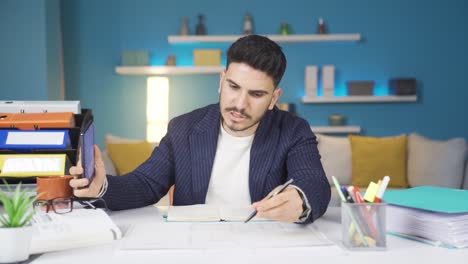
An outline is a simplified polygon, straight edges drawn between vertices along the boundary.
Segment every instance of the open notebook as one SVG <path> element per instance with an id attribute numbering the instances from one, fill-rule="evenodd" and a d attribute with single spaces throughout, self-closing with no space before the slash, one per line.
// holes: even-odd
<path id="1" fill-rule="evenodd" d="M 196 205 L 182 206 L 171 206 L 168 211 L 166 220 L 170 222 L 188 222 L 192 221 L 196 222 L 223 221 L 245 221 L 249 215 L 253 212 L 254 209 L 250 207 L 237 208 L 227 207 L 221 207 L 209 205 L 201 204 Z M 268 221 L 270 220 L 255 217 L 250 221 Z"/>

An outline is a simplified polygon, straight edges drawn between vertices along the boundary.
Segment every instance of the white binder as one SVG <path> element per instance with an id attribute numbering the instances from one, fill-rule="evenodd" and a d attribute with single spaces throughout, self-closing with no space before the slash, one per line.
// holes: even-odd
<path id="1" fill-rule="evenodd" d="M 75 114 L 80 114 L 81 110 L 80 101 L 0 101 L 0 113 L 30 113 L 53 112 L 72 112 Z"/>

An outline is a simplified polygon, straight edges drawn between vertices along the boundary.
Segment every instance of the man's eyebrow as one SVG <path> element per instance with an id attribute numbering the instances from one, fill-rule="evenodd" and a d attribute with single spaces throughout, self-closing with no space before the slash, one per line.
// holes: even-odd
<path id="1" fill-rule="evenodd" d="M 268 92 L 264 90 L 249 90 L 249 93 L 260 93 L 264 95 L 264 94 L 268 94 Z"/>
<path id="2" fill-rule="evenodd" d="M 268 94 L 269 92 L 265 90 L 261 89 L 257 89 L 259 90 L 249 90 L 249 93 L 257 93 Z M 230 83 L 232 85 L 236 87 L 241 87 L 240 85 L 235 82 L 231 79 L 227 78 L 226 81 Z"/>
<path id="3" fill-rule="evenodd" d="M 232 80 L 228 78 L 227 77 L 226 81 L 233 85 L 237 87 L 239 87 L 241 86 Z"/>

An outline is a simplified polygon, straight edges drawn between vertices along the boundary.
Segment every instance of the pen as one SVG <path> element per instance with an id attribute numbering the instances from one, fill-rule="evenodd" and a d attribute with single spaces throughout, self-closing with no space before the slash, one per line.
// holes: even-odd
<path id="1" fill-rule="evenodd" d="M 363 203 L 365 202 L 363 198 L 359 188 L 358 187 L 354 187 L 353 189 L 354 199 L 356 203 Z"/>
<path id="2" fill-rule="evenodd" d="M 350 200 L 351 198 L 352 203 L 356 202 L 354 200 L 354 193 L 353 189 L 354 191 L 354 186 L 349 186 L 347 189 L 349 196 Z"/>
<path id="3" fill-rule="evenodd" d="M 341 190 L 343 193 L 346 200 L 346 202 L 350 203 L 354 203 L 354 201 L 348 191 L 346 187 L 345 186 L 341 186 Z"/>
<path id="4" fill-rule="evenodd" d="M 371 218 L 372 213 L 371 213 L 366 209 L 368 208 L 361 208 L 361 213 L 364 217 L 367 224 L 363 227 L 367 230 L 369 230 L 369 232 L 375 240 L 379 241 L 379 234 L 374 226 L 372 216 Z M 356 203 L 364 203 L 366 202 L 362 196 L 362 195 L 359 188 L 357 187 L 353 187 L 353 190 Z"/>
<path id="5" fill-rule="evenodd" d="M 269 199 L 277 195 L 285 190 L 293 181 L 293 179 L 292 178 L 285 183 L 284 183 L 282 187 L 276 191 L 271 195 L 267 198 Z M 257 210 L 254 210 L 254 213 L 253 211 L 244 222 L 245 223 L 249 222 L 252 218 L 256 216 L 257 212 Z"/>

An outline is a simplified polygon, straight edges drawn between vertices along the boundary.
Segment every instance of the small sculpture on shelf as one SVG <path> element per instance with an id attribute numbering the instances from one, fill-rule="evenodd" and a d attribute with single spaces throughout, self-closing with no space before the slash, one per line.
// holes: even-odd
<path id="1" fill-rule="evenodd" d="M 180 35 L 184 36 L 189 35 L 188 22 L 188 21 L 187 17 L 183 16 L 185 17 L 182 17 L 182 22 L 180 31 Z"/>
<path id="2" fill-rule="evenodd" d="M 253 34 L 253 24 L 251 15 L 248 12 L 244 17 L 243 30 L 243 34 L 247 35 L 252 34 Z"/>
<path id="3" fill-rule="evenodd" d="M 292 32 L 291 26 L 290 25 L 286 23 L 282 23 L 280 26 L 280 34 L 283 35 L 290 35 Z"/>
<path id="4" fill-rule="evenodd" d="M 317 33 L 320 34 L 326 34 L 326 30 L 324 22 L 325 21 L 321 18 L 319 18 L 317 28 Z"/>
<path id="5" fill-rule="evenodd" d="M 176 66 L 176 60 L 175 55 L 172 55 L 172 54 L 168 56 L 166 61 L 165 64 L 167 66 Z"/>
<path id="6" fill-rule="evenodd" d="M 206 28 L 203 21 L 204 20 L 204 16 L 201 14 L 199 14 L 198 17 L 198 23 L 196 27 L 196 35 L 204 35 L 208 34 L 206 32 Z"/>

